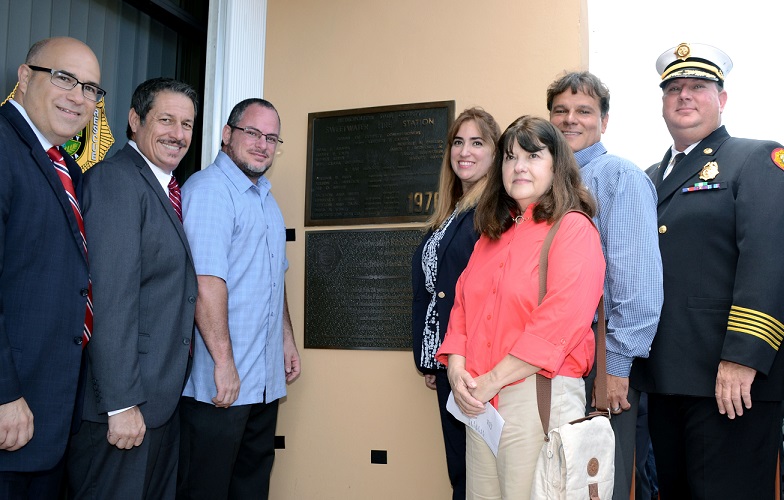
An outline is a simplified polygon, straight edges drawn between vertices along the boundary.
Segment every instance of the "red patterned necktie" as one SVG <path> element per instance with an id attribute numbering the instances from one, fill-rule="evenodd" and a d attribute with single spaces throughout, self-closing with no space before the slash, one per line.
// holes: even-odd
<path id="1" fill-rule="evenodd" d="M 168 185 L 169 193 L 169 198 L 176 213 L 181 223 L 182 221 L 181 196 L 180 188 L 176 179 L 172 174 L 170 181 Z"/>
<path id="2" fill-rule="evenodd" d="M 47 151 L 47 153 L 63 185 L 76 219 L 85 253 L 87 256 L 87 248 L 83 218 L 81 212 L 75 192 L 70 174 L 63 157 L 58 147 L 54 146 Z M 91 281 L 88 276 L 87 300 L 83 334 L 83 339 L 82 348 L 84 348 L 91 338 L 93 323 L 92 288 Z"/>

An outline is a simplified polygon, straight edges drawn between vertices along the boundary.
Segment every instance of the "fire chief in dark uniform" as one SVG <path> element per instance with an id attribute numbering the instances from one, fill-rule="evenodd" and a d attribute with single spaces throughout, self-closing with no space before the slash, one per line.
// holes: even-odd
<path id="1" fill-rule="evenodd" d="M 777 454 L 782 439 L 781 402 L 784 398 L 784 356 L 779 352 L 784 334 L 784 151 L 777 142 L 732 138 L 721 124 L 721 114 L 728 99 L 723 80 L 733 65 L 728 55 L 709 45 L 684 43 L 663 53 L 657 62 L 663 93 L 663 117 L 673 141 L 660 164 L 652 166 L 647 172 L 657 188 L 659 237 L 664 277 L 664 305 L 649 359 L 636 360 L 632 370 L 639 389 L 649 393 L 649 424 L 659 477 L 661 498 L 728 499 L 773 499 Z"/>

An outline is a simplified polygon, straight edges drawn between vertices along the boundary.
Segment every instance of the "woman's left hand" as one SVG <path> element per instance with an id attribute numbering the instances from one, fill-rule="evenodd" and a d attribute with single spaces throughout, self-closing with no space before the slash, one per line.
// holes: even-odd
<path id="1" fill-rule="evenodd" d="M 469 390 L 472 396 L 483 403 L 490 401 L 493 397 L 497 395 L 501 388 L 497 386 L 497 383 L 491 371 L 475 378 L 476 386 L 475 388 Z"/>

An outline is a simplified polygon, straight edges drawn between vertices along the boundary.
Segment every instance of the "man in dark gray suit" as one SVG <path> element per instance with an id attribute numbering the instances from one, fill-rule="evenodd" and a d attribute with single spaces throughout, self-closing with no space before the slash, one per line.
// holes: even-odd
<path id="1" fill-rule="evenodd" d="M 182 225 L 178 187 L 172 173 L 189 148 L 198 103 L 196 92 L 188 85 L 171 79 L 159 78 L 143 82 L 133 93 L 127 134 L 130 141 L 119 153 L 89 170 L 85 176 L 84 203 L 93 290 L 95 340 L 88 347 L 89 358 L 82 427 L 72 441 L 68 463 L 70 488 L 74 498 L 117 499 L 174 498 L 179 445 L 179 422 L 177 406 L 187 372 L 197 290 L 196 276 L 190 251 Z"/>

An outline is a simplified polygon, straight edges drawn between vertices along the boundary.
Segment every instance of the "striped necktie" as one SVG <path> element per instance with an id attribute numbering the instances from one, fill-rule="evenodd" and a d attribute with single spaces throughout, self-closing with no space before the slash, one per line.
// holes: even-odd
<path id="1" fill-rule="evenodd" d="M 182 221 L 181 194 L 180 187 L 175 177 L 172 174 L 170 181 L 168 185 L 169 193 L 169 198 L 176 213 L 181 223 Z"/>
<path id="2" fill-rule="evenodd" d="M 85 253 L 87 256 L 87 248 L 84 225 L 83 219 L 70 174 L 63 157 L 58 147 L 54 146 L 47 151 L 47 153 L 62 183 L 76 219 Z M 91 338 L 93 325 L 92 286 L 91 280 L 88 275 L 87 301 L 83 333 L 82 349 L 84 348 Z"/>

